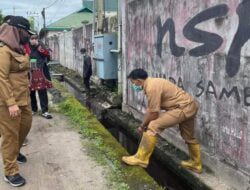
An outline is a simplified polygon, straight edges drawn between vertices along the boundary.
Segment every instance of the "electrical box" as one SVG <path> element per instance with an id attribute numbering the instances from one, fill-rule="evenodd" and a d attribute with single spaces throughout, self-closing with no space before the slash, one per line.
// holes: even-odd
<path id="1" fill-rule="evenodd" d="M 116 53 L 112 53 L 111 50 L 117 49 L 117 35 L 115 34 L 101 34 L 103 35 L 98 35 L 94 36 L 94 58 L 96 65 L 97 72 L 97 76 L 101 79 L 107 80 L 108 79 L 117 79 L 118 73 L 117 59 L 117 55 Z"/>

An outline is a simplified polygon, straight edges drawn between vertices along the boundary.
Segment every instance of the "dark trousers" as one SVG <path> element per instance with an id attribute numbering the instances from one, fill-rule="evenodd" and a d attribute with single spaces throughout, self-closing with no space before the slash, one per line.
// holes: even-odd
<path id="1" fill-rule="evenodd" d="M 84 77 L 84 84 L 86 89 L 89 90 L 90 90 L 90 77 L 92 76 L 86 76 L 88 77 Z"/>
<path id="2" fill-rule="evenodd" d="M 39 99 L 40 101 L 40 105 L 41 107 L 42 113 L 48 112 L 48 99 L 47 90 L 45 89 L 43 90 L 38 90 Z M 30 95 L 31 99 L 31 101 L 32 111 L 37 112 L 38 109 L 37 104 L 36 95 L 36 91 L 31 91 Z"/>

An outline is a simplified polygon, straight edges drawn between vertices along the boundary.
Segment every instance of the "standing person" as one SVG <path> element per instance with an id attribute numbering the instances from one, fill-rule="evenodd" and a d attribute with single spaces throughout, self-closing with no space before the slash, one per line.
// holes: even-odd
<path id="1" fill-rule="evenodd" d="M 52 87 L 51 79 L 48 66 L 47 67 L 47 62 L 50 56 L 49 50 L 48 50 L 42 42 L 38 40 L 38 34 L 37 36 L 36 34 L 31 36 L 30 41 L 30 47 L 31 51 L 30 55 L 31 63 L 32 65 L 32 61 L 35 61 L 35 68 L 31 68 L 31 93 L 30 93 L 32 109 L 32 113 L 35 114 L 38 110 L 36 96 L 36 91 L 38 91 L 39 99 L 42 112 L 42 116 L 46 118 L 47 119 L 52 119 L 52 115 L 48 112 L 48 100 L 47 89 Z"/>
<path id="2" fill-rule="evenodd" d="M 87 53 L 86 49 L 84 48 L 83 47 L 80 51 L 83 56 L 83 74 L 84 84 L 87 91 L 90 91 L 90 78 L 92 74 L 92 69 L 91 58 Z"/>
<path id="3" fill-rule="evenodd" d="M 19 168 L 17 162 L 24 163 L 27 161 L 26 157 L 19 152 L 21 148 L 24 140 L 30 130 L 32 121 L 32 116 L 30 103 L 28 74 L 29 68 L 29 57 L 25 50 L 24 46 L 28 43 L 30 34 L 31 34 L 29 21 L 21 16 L 8 16 L 0 27 L 0 119 L 0 133 L 2 136 L 2 141 L 1 145 L 4 168 L 4 173 L 5 175 L 4 180 L 13 186 L 21 186 L 25 184 L 25 180 L 19 173 Z"/>
<path id="4" fill-rule="evenodd" d="M 159 78 L 149 78 L 147 72 L 142 69 L 135 69 L 130 73 L 128 77 L 132 83 L 132 88 L 136 91 L 141 91 L 143 90 L 148 100 L 148 105 L 147 110 L 142 123 L 137 130 L 143 134 L 137 153 L 132 156 L 126 156 L 122 157 L 122 160 L 129 165 L 138 165 L 146 168 L 148 165 L 150 157 L 157 141 L 157 136 L 165 129 L 173 126 L 179 124 L 180 133 L 188 146 L 190 156 L 190 160 L 181 162 L 181 166 L 185 168 L 190 169 L 198 173 L 202 173 L 202 168 L 200 152 L 200 146 L 197 139 L 194 136 L 194 123 L 196 114 L 198 110 L 198 106 L 195 100 L 190 95 L 174 84 L 167 80 Z M 159 113 L 161 109 L 165 110 L 166 112 L 160 115 Z"/>

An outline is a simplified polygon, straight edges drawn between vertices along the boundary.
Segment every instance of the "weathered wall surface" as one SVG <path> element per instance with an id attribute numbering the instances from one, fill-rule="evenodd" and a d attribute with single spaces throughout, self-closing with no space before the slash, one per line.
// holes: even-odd
<path id="1" fill-rule="evenodd" d="M 83 58 L 81 54 L 80 53 L 80 49 L 82 48 L 86 48 L 89 54 L 91 55 L 92 51 L 92 25 L 86 25 L 86 26 L 74 29 L 70 31 L 52 33 L 48 36 L 48 40 L 49 46 L 52 50 L 52 59 L 58 61 L 64 66 L 71 69 L 77 71 L 81 76 L 83 72 Z"/>
<path id="2" fill-rule="evenodd" d="M 51 55 L 51 59 L 54 60 L 59 60 L 59 55 L 60 57 L 59 52 L 59 40 L 57 35 L 52 35 L 54 36 L 50 36 L 49 39 L 49 48 L 52 50 Z"/>
<path id="3" fill-rule="evenodd" d="M 200 108 L 197 119 L 196 131 L 204 151 L 210 155 L 215 156 L 245 173 L 250 174 L 250 123 L 249 119 L 250 107 L 250 40 L 250 0 L 206 0 L 202 1 L 190 0 L 126 0 L 124 4 L 124 9 L 125 13 L 124 18 L 126 27 L 123 42 L 126 71 L 127 75 L 133 68 L 144 68 L 149 72 L 150 76 L 167 78 L 174 82 L 194 96 L 200 103 Z M 145 111 L 146 101 L 145 97 L 141 94 L 136 94 L 131 91 L 129 82 L 124 90 L 124 104 L 142 113 Z M 178 134 L 177 129 L 167 130 L 167 133 Z M 172 142 L 181 137 L 172 135 Z"/>
<path id="4" fill-rule="evenodd" d="M 84 47 L 83 27 L 80 28 L 76 29 L 72 31 L 73 35 L 73 45 L 72 43 L 73 51 L 73 57 L 74 59 L 72 65 L 73 63 L 73 70 L 74 70 L 81 74 L 83 73 L 83 58 L 80 52 L 80 49 Z"/>
<path id="5" fill-rule="evenodd" d="M 73 38 L 73 31 L 68 31 L 70 32 L 64 32 L 60 34 L 59 39 L 59 51 L 60 56 L 59 60 L 62 65 L 66 67 L 71 69 L 75 69 L 74 59 L 74 55 Z"/>

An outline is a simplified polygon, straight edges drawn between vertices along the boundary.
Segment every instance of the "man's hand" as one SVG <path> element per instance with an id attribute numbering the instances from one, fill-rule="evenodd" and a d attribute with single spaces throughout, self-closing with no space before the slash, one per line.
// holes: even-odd
<path id="1" fill-rule="evenodd" d="M 144 134 L 142 133 L 144 132 L 148 129 L 146 128 L 148 127 L 141 125 L 137 128 L 137 132 L 140 134 Z"/>
<path id="2" fill-rule="evenodd" d="M 9 111 L 10 117 L 15 118 L 19 116 L 20 114 L 20 110 L 18 106 L 19 105 L 13 105 L 8 107 Z"/>

